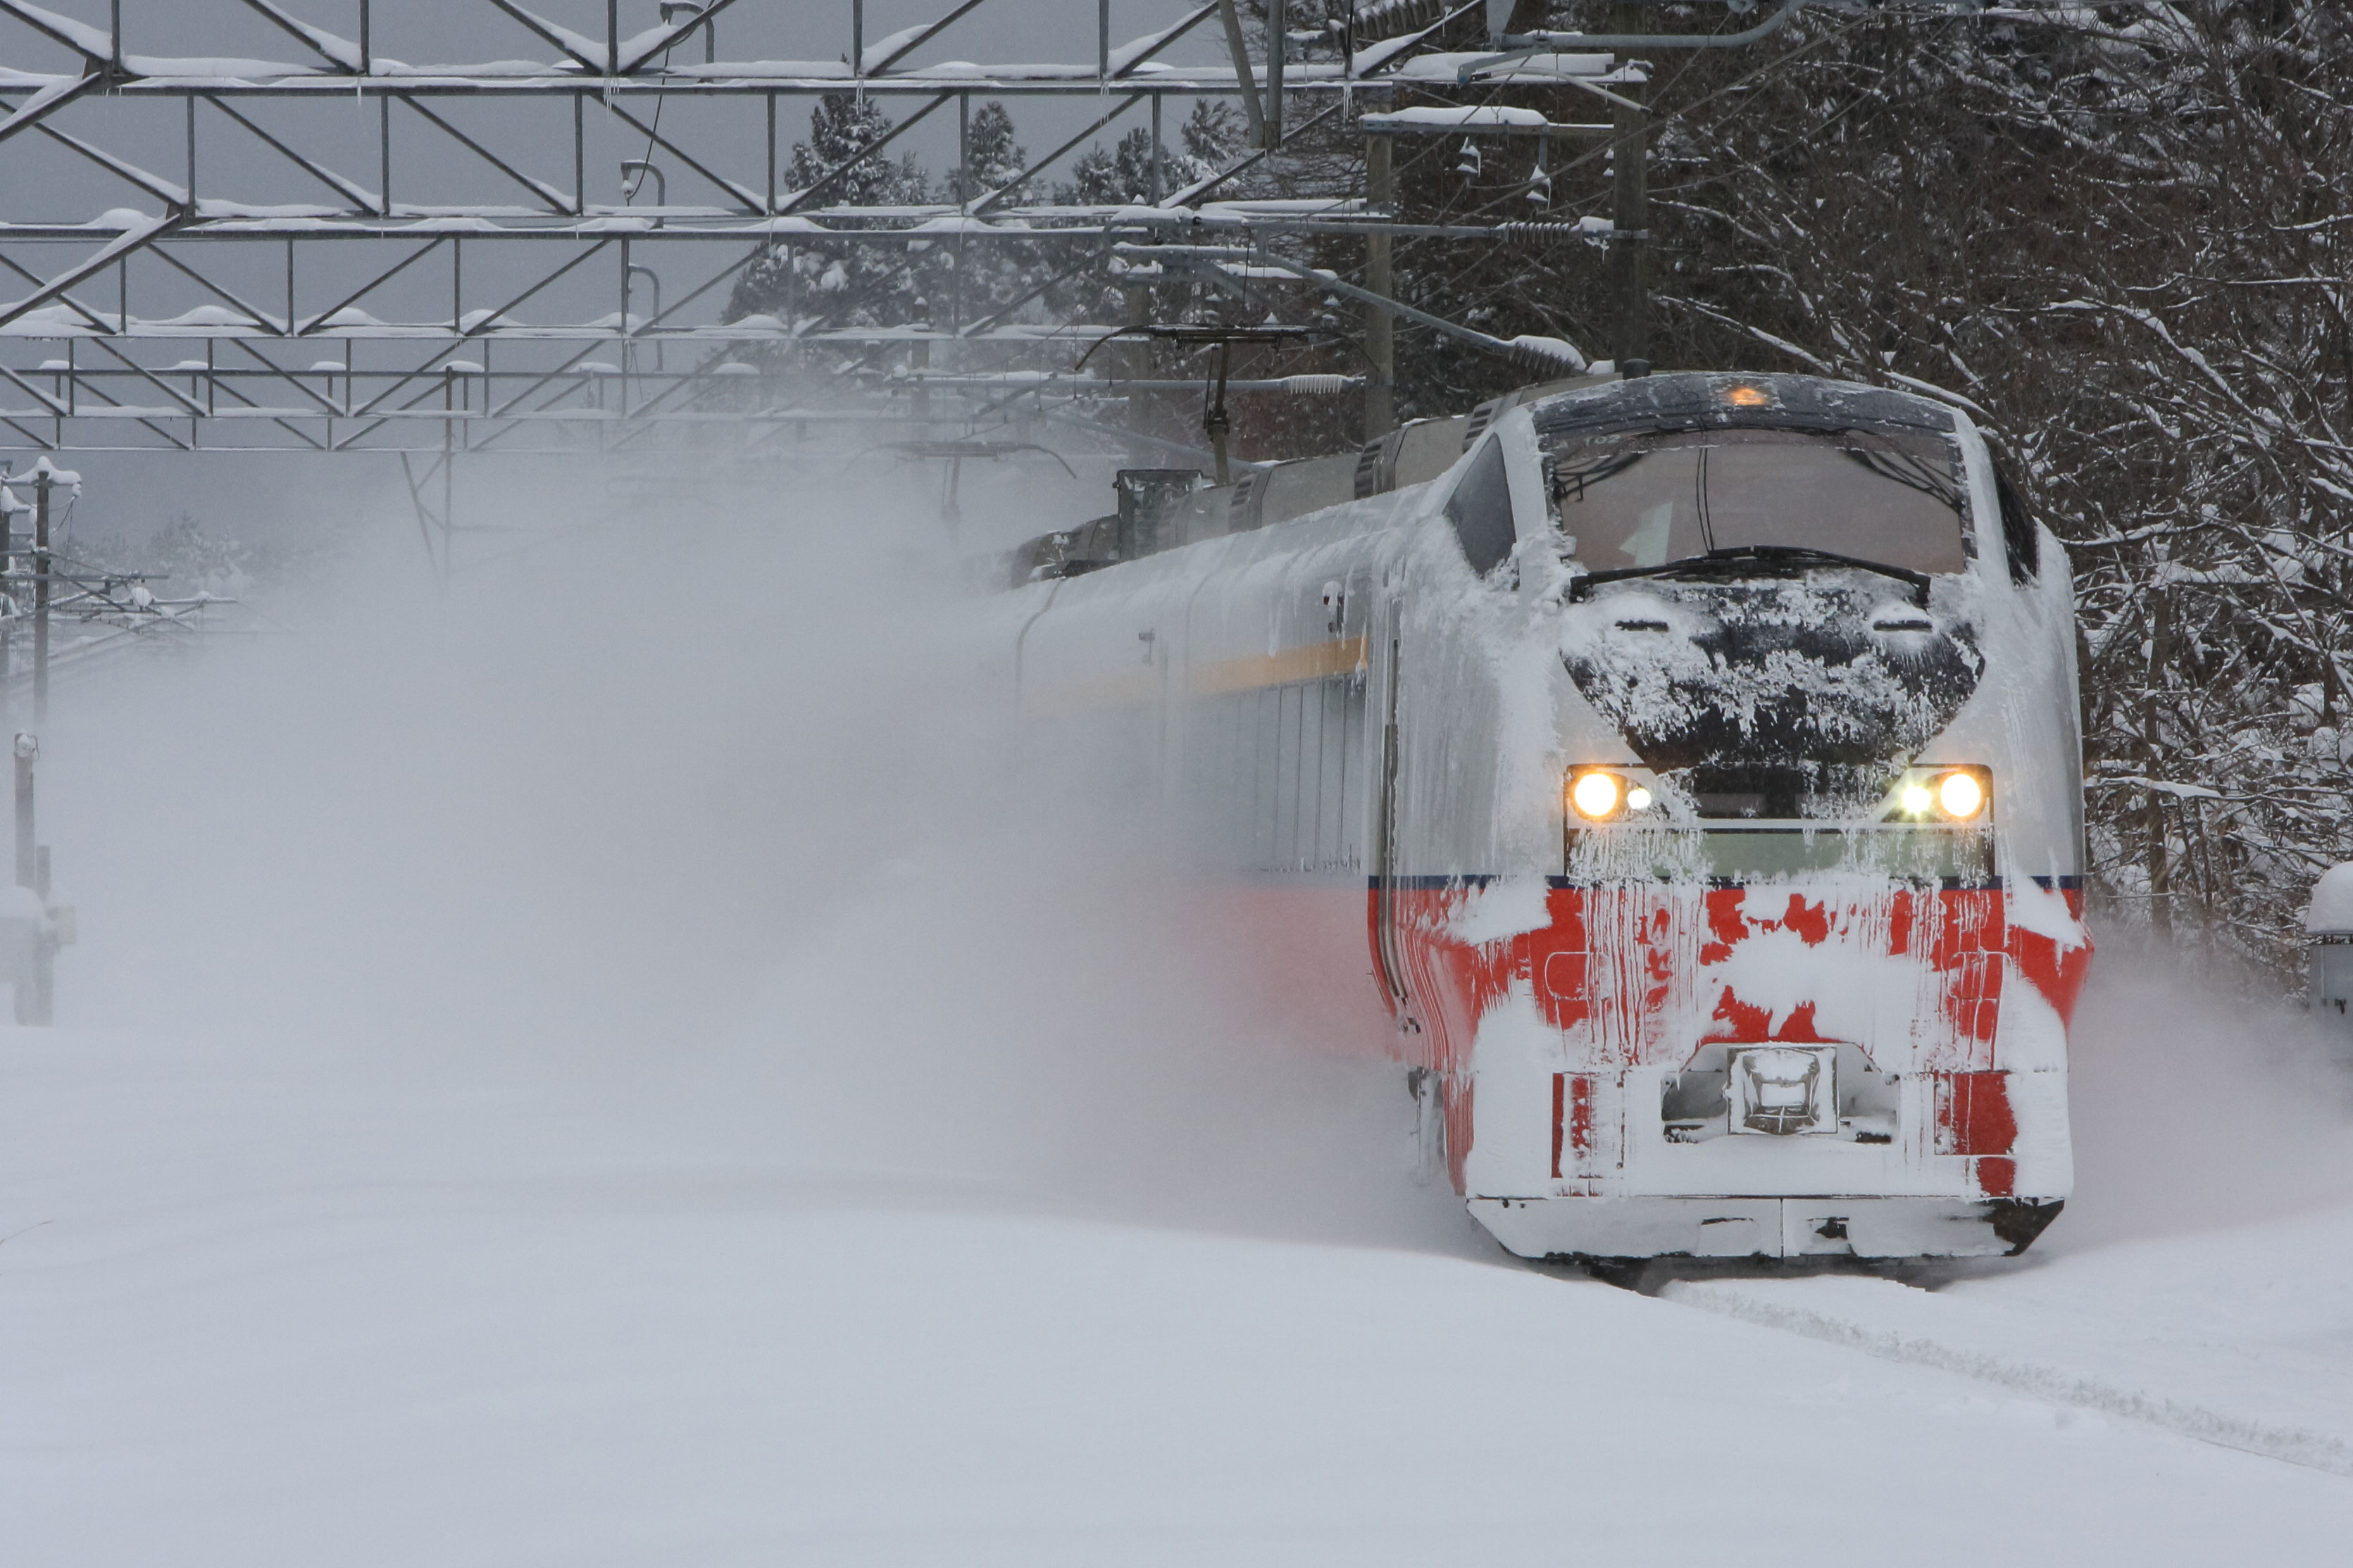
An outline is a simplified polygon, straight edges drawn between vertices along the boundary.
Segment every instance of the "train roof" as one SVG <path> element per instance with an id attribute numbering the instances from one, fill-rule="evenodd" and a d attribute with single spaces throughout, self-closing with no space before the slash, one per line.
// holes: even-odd
<path id="1" fill-rule="evenodd" d="M 1864 384 L 1793 374 L 1684 372 L 1605 382 L 1519 400 L 1530 408 L 1539 432 L 1546 436 L 1615 429 L 1739 426 L 1827 429 L 1873 428 L 1952 433 L 1957 425 L 1951 407 L 1925 396 Z"/>
<path id="2" fill-rule="evenodd" d="M 1424 482 L 1445 471 L 1508 410 L 1528 407 L 1542 438 L 1623 430 L 1741 427 L 1952 433 L 1957 426 L 1950 406 L 1915 394 L 1807 375 L 1673 371 L 1634 377 L 1586 376 L 1525 386 L 1482 404 L 1472 414 L 1413 421 L 1351 453 L 1271 464 L 1253 470 L 1232 486 L 1211 486 L 1191 470 L 1123 470 L 1118 479 L 1121 510 L 1070 530 L 1039 536 L 993 562 L 987 574 L 1017 584 L 1043 576 L 1073 575 L 1223 534 L 1254 531 L 1345 502 Z"/>

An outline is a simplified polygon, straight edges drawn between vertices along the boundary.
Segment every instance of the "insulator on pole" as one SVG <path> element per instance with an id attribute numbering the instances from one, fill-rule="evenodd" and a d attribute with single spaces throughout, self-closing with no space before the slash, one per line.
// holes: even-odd
<path id="1" fill-rule="evenodd" d="M 1572 223 L 1514 220 L 1497 225 L 1493 231 L 1497 238 L 1514 243 L 1566 244 L 1591 237 L 1580 225 Z"/>
<path id="2" fill-rule="evenodd" d="M 1507 357 L 1525 367 L 1549 378 L 1567 374 L 1582 374 L 1586 369 L 1586 362 L 1575 349 L 1558 341 L 1524 335 L 1504 343 L 1504 348 Z"/>

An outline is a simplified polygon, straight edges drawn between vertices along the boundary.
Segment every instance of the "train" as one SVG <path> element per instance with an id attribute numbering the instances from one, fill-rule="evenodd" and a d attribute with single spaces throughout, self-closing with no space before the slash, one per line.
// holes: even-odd
<path id="1" fill-rule="evenodd" d="M 2019 1254 L 2055 1218 L 2072 1189 L 2066 1037 L 2093 953 L 2084 920 L 2084 795 L 2072 576 L 2059 541 L 2032 516 L 1963 407 L 1911 391 L 1794 374 L 1665 371 L 1538 384 L 1451 418 L 1416 420 L 1350 454 L 1258 467 L 1227 486 L 1184 469 L 1123 469 L 1114 513 L 1032 540 L 998 561 L 1022 730 L 1113 736 L 1139 784 L 1183 821 L 1237 928 L 1323 1033 L 1401 1068 L 1423 1155 L 1505 1249 L 1534 1259 L 1929 1258 Z"/>

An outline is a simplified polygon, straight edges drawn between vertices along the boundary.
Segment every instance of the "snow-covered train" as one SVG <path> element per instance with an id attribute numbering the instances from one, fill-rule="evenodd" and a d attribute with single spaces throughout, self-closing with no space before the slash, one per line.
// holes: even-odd
<path id="1" fill-rule="evenodd" d="M 2082 921 L 2082 789 L 2070 574 L 2056 540 L 2030 519 L 1964 413 L 1921 395 L 1807 377 L 1706 373 L 1558 382 L 1401 430 L 1356 454 L 1265 468 L 1226 488 L 1159 469 L 1123 473 L 1118 514 L 1033 542 L 1010 558 L 1019 709 L 1029 727 L 1079 725 L 1118 737 L 1220 862 L 1234 913 L 1323 1032 L 1397 1058 L 1421 1108 L 1421 1135 L 1479 1221 L 1514 1252 L 1538 1258 L 1929 1256 L 2017 1253 L 2050 1223 L 2071 1188 L 2065 1033 L 2092 952 Z"/>

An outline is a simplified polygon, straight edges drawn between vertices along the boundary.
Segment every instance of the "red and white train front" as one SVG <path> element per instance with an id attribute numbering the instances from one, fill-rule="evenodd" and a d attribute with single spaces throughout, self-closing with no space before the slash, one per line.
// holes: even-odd
<path id="1" fill-rule="evenodd" d="M 1424 422 L 1357 456 L 1291 464 L 1153 518 L 1137 507 L 1018 552 L 1010 637 L 1024 721 L 1112 737 L 1155 798 L 1181 805 L 1282 1001 L 1303 1030 L 1400 1059 L 1421 1106 L 1424 1135 L 1482 1223 L 1528 1256 L 1940 1256 L 2017 1251 L 2048 1224 L 2070 1189 L 2065 1031 L 2091 952 L 2081 923 L 2082 799 L 2070 577 L 2055 541 L 2024 516 L 1965 415 L 1926 397 L 1805 377 L 1676 374 L 1533 390 L 1469 420 Z M 1189 476 L 1139 474 L 1133 480 L 1184 493 Z"/>
<path id="2" fill-rule="evenodd" d="M 1431 500 L 1472 568 L 1484 538 L 1511 541 L 1510 561 L 1450 585 L 1429 551 L 1398 605 L 1388 862 L 1373 876 L 1372 938 L 1409 1057 L 1443 1120 L 1448 1165 L 1475 1215 L 1512 1250 L 1533 1257 L 1956 1256 L 2020 1251 L 2052 1220 L 2070 1189 L 2065 1029 L 2091 952 L 2081 921 L 2081 777 L 2068 572 L 2055 542 L 2025 517 L 1966 417 L 1926 398 L 1804 378 L 1680 374 L 1609 384 L 1540 400 L 1505 415 Z"/>

